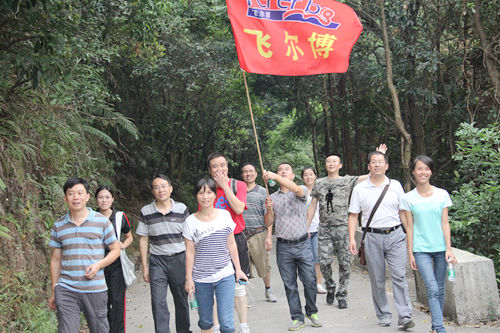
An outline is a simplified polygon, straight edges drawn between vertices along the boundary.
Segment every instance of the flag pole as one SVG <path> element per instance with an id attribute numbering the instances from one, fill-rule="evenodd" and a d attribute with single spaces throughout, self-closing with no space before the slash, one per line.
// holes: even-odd
<path id="1" fill-rule="evenodd" d="M 243 70 L 242 70 L 245 88 L 250 113 L 252 125 L 255 139 L 260 165 L 262 172 L 263 175 L 264 171 L 264 170 L 262 158 L 260 150 L 259 142 L 254 119 L 253 114 L 251 102 L 249 94 L 249 91 L 247 83 L 245 71 Z M 264 182 L 267 194 L 269 197 L 269 191 L 267 182 Z M 273 213 L 272 209 L 271 208 L 271 213 Z"/>

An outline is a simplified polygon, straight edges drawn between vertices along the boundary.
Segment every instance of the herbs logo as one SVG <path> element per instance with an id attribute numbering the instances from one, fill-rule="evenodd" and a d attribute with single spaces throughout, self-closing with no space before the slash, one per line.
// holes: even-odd
<path id="1" fill-rule="evenodd" d="M 284 21 L 309 23 L 323 28 L 335 30 L 339 28 L 340 23 L 334 21 L 335 11 L 328 7 L 321 4 L 326 1 L 316 0 L 247 0 L 247 16 L 260 19 L 275 21 Z"/>

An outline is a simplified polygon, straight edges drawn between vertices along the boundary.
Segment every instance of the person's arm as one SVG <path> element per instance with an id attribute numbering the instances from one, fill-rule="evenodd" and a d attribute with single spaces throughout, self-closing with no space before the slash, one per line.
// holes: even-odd
<path id="1" fill-rule="evenodd" d="M 399 212 L 400 219 L 404 232 L 406 233 L 408 228 L 407 225 L 407 217 L 404 210 L 400 209 Z"/>
<path id="2" fill-rule="evenodd" d="M 447 261 L 451 261 L 453 264 L 457 264 L 458 261 L 453 253 L 451 246 L 451 234 L 448 216 L 448 207 L 444 207 L 446 208 L 443 208 L 441 220 L 441 225 L 445 241 L 446 247 L 446 252 L 445 257 Z"/>
<path id="3" fill-rule="evenodd" d="M 349 213 L 348 222 L 349 243 L 348 248 L 349 246 L 349 250 L 354 256 L 358 253 L 356 244 L 355 235 L 358 222 L 358 219 L 359 213 Z"/>
<path id="4" fill-rule="evenodd" d="M 149 241 L 148 236 L 140 236 L 139 241 L 139 247 L 141 260 L 143 276 L 144 281 L 148 283 L 150 282 L 149 276 L 148 257 L 148 251 Z"/>
<path id="5" fill-rule="evenodd" d="M 376 151 L 383 152 L 381 153 L 386 154 L 387 150 L 387 148 L 386 144 L 380 144 L 376 149 Z M 369 177 L 369 174 L 365 174 L 358 177 L 356 184 L 357 184 L 365 180 Z"/>
<path id="6" fill-rule="evenodd" d="M 115 240 L 114 242 L 108 245 L 110 252 L 101 260 L 88 266 L 85 273 L 85 277 L 89 279 L 91 279 L 95 277 L 95 276 L 99 271 L 100 270 L 114 262 L 120 255 L 120 247 L 119 242 Z"/>
<path id="7" fill-rule="evenodd" d="M 264 216 L 264 220 L 265 224 L 268 229 L 272 229 L 272 227 L 274 220 L 274 214 L 271 212 L 273 207 L 273 202 L 271 198 L 267 196 L 265 204 L 267 209 L 267 210 Z"/>
<path id="8" fill-rule="evenodd" d="M 131 231 L 129 231 L 129 232 L 125 234 L 125 239 L 123 243 L 121 241 L 120 244 L 120 249 L 126 249 L 133 241 L 133 236 Z"/>
<path id="9" fill-rule="evenodd" d="M 50 271 L 52 288 L 52 292 L 48 302 L 49 308 L 56 311 L 55 296 L 55 287 L 58 282 L 60 275 L 61 270 L 62 254 L 62 248 L 53 248 L 51 257 L 50 266 Z"/>
<path id="10" fill-rule="evenodd" d="M 125 219 L 126 223 L 122 223 L 122 235 L 125 235 L 125 240 L 122 242 L 120 242 L 120 249 L 126 249 L 133 241 L 133 236 L 131 232 L 131 230 L 130 223 L 126 214 L 124 213 L 123 212 L 123 216 Z"/>
<path id="11" fill-rule="evenodd" d="M 280 185 L 281 186 L 285 187 L 291 191 L 297 196 L 301 198 L 305 198 L 305 192 L 302 186 L 300 186 L 296 184 L 292 181 L 282 177 L 275 173 L 270 171 L 266 171 L 263 175 L 264 180 L 267 182 L 269 179 L 277 181 Z"/>
<path id="12" fill-rule="evenodd" d="M 184 238 L 185 243 L 186 247 L 185 257 L 186 277 L 185 275 L 186 280 L 185 285 L 185 291 L 189 294 L 193 292 L 195 292 L 195 286 L 194 282 L 192 278 L 192 275 L 194 264 L 195 247 L 193 241 L 186 238 Z"/>
<path id="13" fill-rule="evenodd" d="M 237 280 L 241 279 L 247 281 L 248 281 L 248 278 L 246 274 L 241 270 L 236 242 L 233 233 L 230 233 L 227 240 L 227 245 L 231 259 L 235 268 L 236 274 L 236 278 Z"/>
<path id="14" fill-rule="evenodd" d="M 309 230 L 312 220 L 313 219 L 316 212 L 318 202 L 317 198 L 313 197 L 308 208 L 307 214 L 308 230 Z"/>
<path id="15" fill-rule="evenodd" d="M 242 202 L 232 191 L 229 185 L 230 179 L 225 174 L 218 172 L 214 177 L 214 181 L 216 182 L 217 186 L 223 189 L 224 193 L 229 205 L 233 211 L 237 215 L 241 215 L 245 208 L 245 202 Z M 244 192 L 246 193 L 246 188 Z"/>
<path id="16" fill-rule="evenodd" d="M 415 259 L 413 253 L 413 235 L 414 223 L 413 219 L 412 212 L 408 210 L 404 210 L 402 211 L 405 216 L 406 220 L 406 226 L 407 244 L 409 260 L 410 265 L 413 270 L 418 270 Z"/>

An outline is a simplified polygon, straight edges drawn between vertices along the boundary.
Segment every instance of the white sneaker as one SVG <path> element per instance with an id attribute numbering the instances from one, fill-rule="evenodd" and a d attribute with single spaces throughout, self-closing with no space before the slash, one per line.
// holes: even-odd
<path id="1" fill-rule="evenodd" d="M 220 325 L 216 325 L 215 327 L 215 325 L 211 328 L 213 328 L 212 332 L 215 333 L 220 333 Z"/>
<path id="2" fill-rule="evenodd" d="M 326 294 L 327 292 L 327 291 L 323 286 L 322 284 L 317 284 L 317 293 L 320 294 Z"/>
<path id="3" fill-rule="evenodd" d="M 265 292 L 265 296 L 267 300 L 267 301 L 272 303 L 277 302 L 277 299 L 273 294 L 271 290 L 272 289 L 266 289 Z"/>
<path id="4" fill-rule="evenodd" d="M 250 333 L 250 329 L 249 329 L 248 325 L 243 325 L 245 326 L 240 325 L 239 333 Z"/>

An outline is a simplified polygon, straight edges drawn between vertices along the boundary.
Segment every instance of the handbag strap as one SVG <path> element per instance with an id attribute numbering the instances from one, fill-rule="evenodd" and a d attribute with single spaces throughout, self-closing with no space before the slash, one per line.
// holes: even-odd
<path id="1" fill-rule="evenodd" d="M 366 235 L 367 230 L 375 213 L 379 206 L 382 200 L 387 192 L 390 185 L 391 180 L 389 178 L 389 183 L 386 185 L 385 186 L 380 196 L 374 206 L 372 210 L 364 230 L 363 233 L 361 241 L 361 243 L 363 242 Z"/>
<path id="2" fill-rule="evenodd" d="M 117 239 L 119 243 L 120 241 L 121 233 L 121 229 L 123 213 L 122 211 L 117 211 L 115 215 L 115 224 Z"/>

